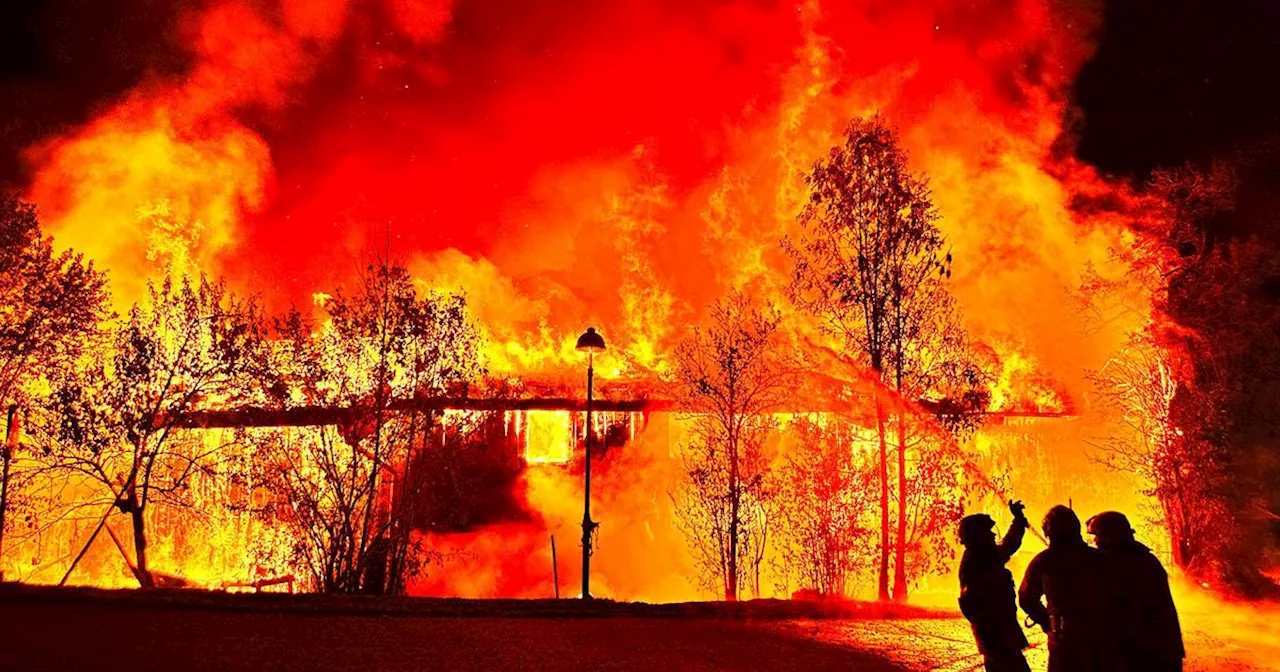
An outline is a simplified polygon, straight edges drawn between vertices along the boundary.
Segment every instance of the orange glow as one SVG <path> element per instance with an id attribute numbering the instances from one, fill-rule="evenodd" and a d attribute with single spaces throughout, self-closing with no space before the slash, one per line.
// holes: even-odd
<path id="1" fill-rule="evenodd" d="M 33 178 L 27 191 L 58 245 L 74 247 L 107 270 L 118 310 L 140 298 L 147 279 L 202 269 L 263 300 L 270 312 L 319 307 L 373 255 L 389 248 L 423 290 L 465 291 L 489 373 L 519 388 L 571 400 L 585 396 L 585 362 L 572 341 L 588 324 L 600 327 L 609 349 L 595 358 L 596 396 L 666 398 L 674 347 L 726 291 L 737 288 L 786 310 L 784 342 L 804 353 L 836 347 L 811 319 L 791 313 L 786 295 L 790 264 L 779 246 L 807 197 L 803 174 L 834 145 L 851 117 L 879 113 L 898 128 L 913 169 L 927 175 L 955 263 L 951 284 L 969 333 L 988 357 L 992 410 L 1014 417 L 992 419 L 965 445 L 989 476 L 1008 474 L 1007 489 L 984 483 L 967 508 L 997 513 L 1011 491 L 1036 511 L 1069 499 L 1082 511 L 1125 508 L 1150 540 L 1159 532 L 1141 519 L 1143 484 L 1088 461 L 1089 439 L 1108 429 L 1091 406 L 1088 377 L 1151 321 L 1150 289 L 1125 260 L 1138 243 L 1123 216 L 1079 207 L 1082 195 L 1133 205 L 1128 186 L 1109 183 L 1065 151 L 1069 85 L 1090 52 L 1095 12 L 1044 0 L 991 3 L 931 2 L 665 3 L 625 0 L 572 9 L 536 3 L 457 7 L 449 0 L 221 0 L 191 14 L 179 32 L 194 62 L 182 76 L 152 75 L 87 121 L 29 149 Z M 453 565 L 429 567 L 409 591 L 429 595 L 544 597 L 552 594 L 548 540 L 558 539 L 562 595 L 576 594 L 582 496 L 578 446 L 586 425 L 578 411 L 504 411 L 505 436 L 524 463 L 519 478 L 501 485 L 525 510 L 454 533 L 421 532 Z M 593 567 L 600 596 L 658 601 L 707 598 L 671 510 L 688 420 L 677 413 L 597 414 L 598 445 L 617 426 L 593 473 L 593 515 L 603 523 Z M 201 476 L 198 512 L 153 513 L 152 566 L 205 587 L 300 572 L 287 561 L 288 534 L 226 508 L 229 485 Z M 87 513 L 4 555 L 6 577 L 56 584 L 97 520 Z M 98 540 L 71 582 L 134 586 L 111 541 Z M 1125 304 L 1098 320 L 1082 315 L 1079 287 L 1091 273 L 1128 288 Z M 953 605 L 954 577 L 930 577 L 918 588 L 919 601 Z M 862 370 L 829 374 L 882 394 Z M 802 413 L 812 390 L 804 390 L 788 412 Z M 790 597 L 767 576 L 765 595 Z M 477 417 L 450 410 L 445 424 Z"/>
<path id="2" fill-rule="evenodd" d="M 509 412 L 516 424 L 516 432 L 523 435 L 525 461 L 530 464 L 562 464 L 571 460 L 573 451 L 572 446 L 571 414 L 567 412 L 543 411 L 530 411 L 522 413 Z"/>

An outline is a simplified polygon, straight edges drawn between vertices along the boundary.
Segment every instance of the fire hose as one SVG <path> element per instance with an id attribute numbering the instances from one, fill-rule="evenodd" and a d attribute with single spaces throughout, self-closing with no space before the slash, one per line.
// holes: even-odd
<path id="1" fill-rule="evenodd" d="M 998 497 L 1003 501 L 1007 501 L 1011 499 L 1007 491 L 999 486 L 982 472 L 978 467 L 968 460 L 964 460 L 964 464 L 966 468 L 985 489 Z M 1028 528 L 1037 539 L 1047 547 L 1048 542 L 1041 533 L 1034 526 L 1028 525 Z"/>

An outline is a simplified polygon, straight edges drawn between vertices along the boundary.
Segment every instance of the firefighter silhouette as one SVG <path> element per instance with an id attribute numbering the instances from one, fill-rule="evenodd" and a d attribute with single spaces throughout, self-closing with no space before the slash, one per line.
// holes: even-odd
<path id="1" fill-rule="evenodd" d="M 1088 533 L 1092 535 L 1103 559 L 1104 575 L 1112 609 L 1116 613 L 1117 632 L 1116 653 L 1126 669 L 1159 672 L 1181 671 L 1185 654 L 1178 616 L 1171 593 L 1167 573 L 1150 549 L 1136 540 L 1130 523 L 1122 513 L 1109 511 L 1094 516 L 1088 520 Z"/>
<path id="2" fill-rule="evenodd" d="M 1029 644 L 1018 622 L 1013 576 L 1005 565 L 1020 546 L 1025 532 L 1029 525 L 1021 502 L 1010 501 L 1009 506 L 1014 518 L 1003 540 L 997 544 L 994 530 L 995 522 L 988 514 L 969 515 L 959 522 L 959 539 L 965 547 L 959 570 L 960 589 L 959 607 L 969 623 L 988 672 L 1030 672 L 1022 652 Z"/>
<path id="3" fill-rule="evenodd" d="M 1118 669 L 1115 652 L 1115 630 L 1105 585 L 1101 553 L 1086 544 L 1082 536 L 1080 520 L 1070 508 L 1059 505 L 1047 511 L 1041 526 L 1050 546 L 1037 555 L 1028 566 L 1019 591 L 1019 602 L 1029 618 L 1048 634 L 1049 672 L 1089 672 Z"/>

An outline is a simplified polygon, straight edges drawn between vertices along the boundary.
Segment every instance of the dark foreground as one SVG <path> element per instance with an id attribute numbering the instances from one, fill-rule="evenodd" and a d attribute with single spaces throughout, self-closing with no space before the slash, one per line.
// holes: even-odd
<path id="1" fill-rule="evenodd" d="M 285 596 L 185 595 L 3 588 L 0 592 L 0 670 L 444 670 L 554 669 L 559 670 L 799 670 L 832 669 L 882 671 L 905 669 L 880 656 L 850 645 L 821 641 L 776 625 L 787 608 L 776 605 L 701 607 L 596 604 L 581 608 L 574 602 L 394 601 L 297 599 Z"/>
<path id="2" fill-rule="evenodd" d="M 734 670 L 903 670 L 969 672 L 982 667 L 966 623 L 955 615 L 903 607 L 851 603 L 829 604 L 777 601 L 651 605 L 604 602 L 405 599 L 274 595 L 233 595 L 195 591 L 109 591 L 45 588 L 0 583 L 0 670 L 389 670 Z M 1280 671 L 1280 611 L 1272 607 L 1231 605 L 1211 600 L 1183 605 L 1183 625 L 1189 651 L 1187 672 Z M 1033 670 L 1046 669 L 1044 637 L 1033 629 L 1027 657 Z"/>

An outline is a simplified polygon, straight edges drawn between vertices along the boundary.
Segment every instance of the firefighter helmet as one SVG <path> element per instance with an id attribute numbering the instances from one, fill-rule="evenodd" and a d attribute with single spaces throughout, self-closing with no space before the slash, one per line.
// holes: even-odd
<path id="1" fill-rule="evenodd" d="M 1087 532 L 1104 542 L 1133 539 L 1135 532 L 1127 518 L 1124 514 L 1114 511 L 1106 511 L 1089 518 L 1087 525 Z"/>
<path id="2" fill-rule="evenodd" d="M 1043 518 L 1042 527 L 1045 536 L 1051 540 L 1056 538 L 1071 539 L 1080 537 L 1081 527 L 1080 520 L 1073 510 L 1065 506 L 1058 505 L 1051 508 Z"/>
<path id="3" fill-rule="evenodd" d="M 958 527 L 958 534 L 961 544 L 968 546 L 976 541 L 991 537 L 989 535 L 995 524 L 995 520 L 987 514 L 981 513 L 967 516 L 960 521 Z"/>

